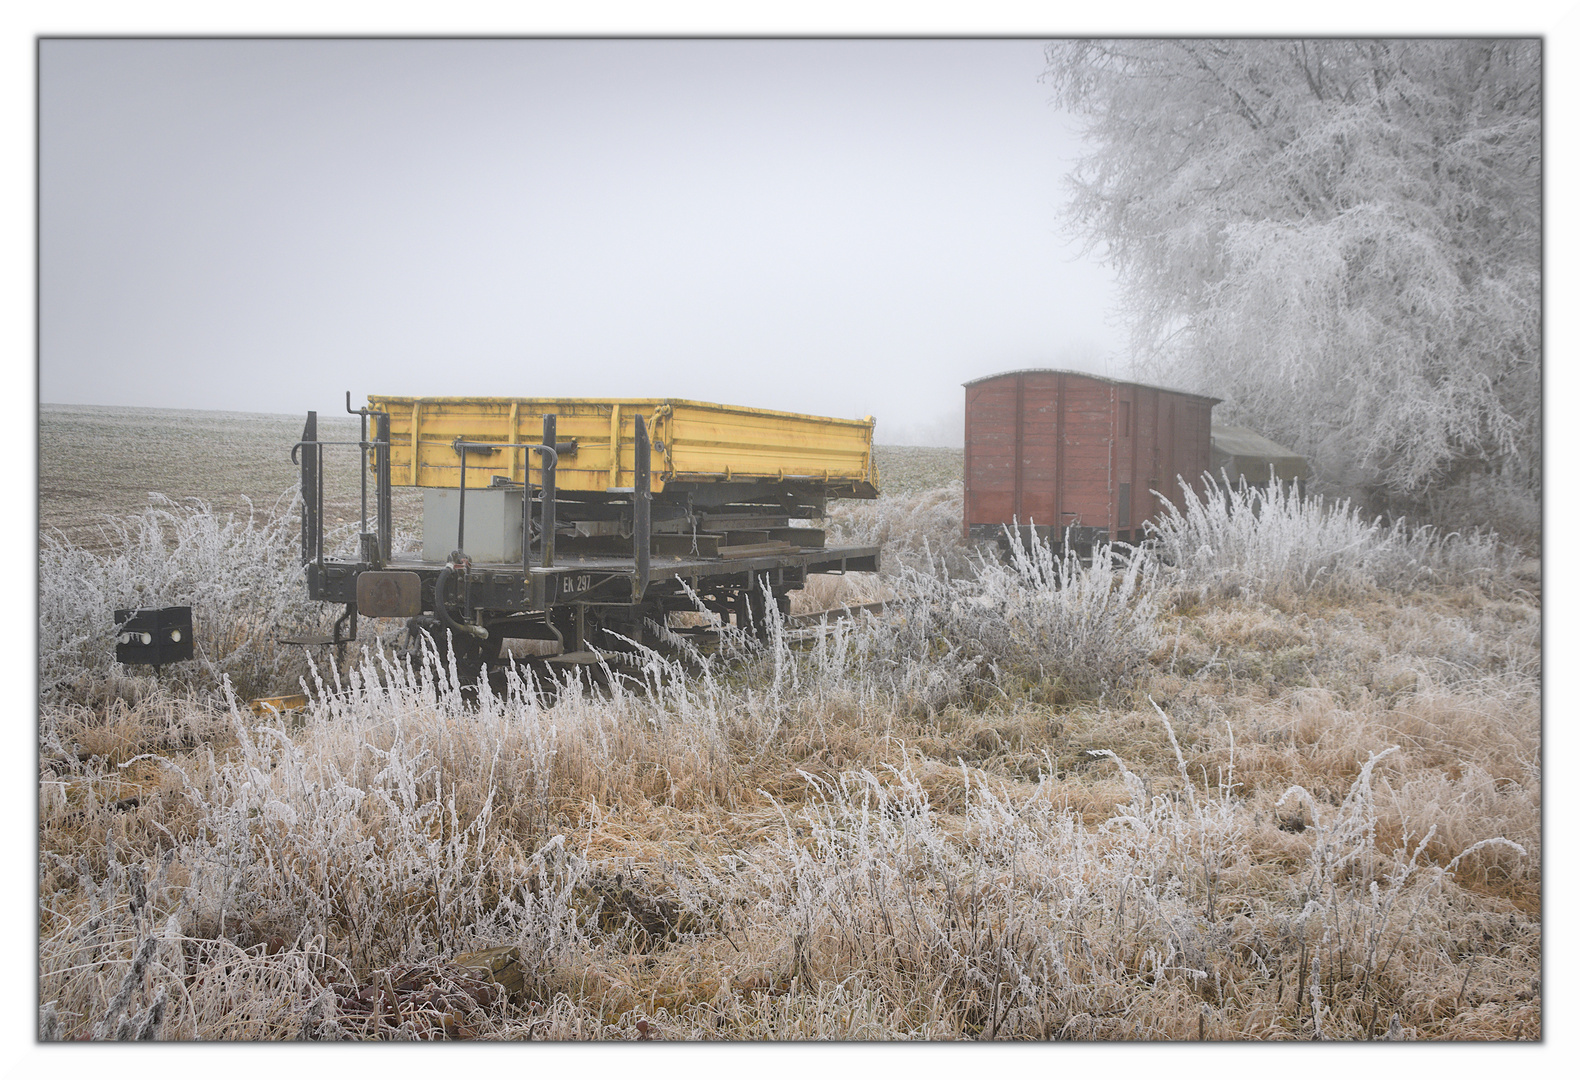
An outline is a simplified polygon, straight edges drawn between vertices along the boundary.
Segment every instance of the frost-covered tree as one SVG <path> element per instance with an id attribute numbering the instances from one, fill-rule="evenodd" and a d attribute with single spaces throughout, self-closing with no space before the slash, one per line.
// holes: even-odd
<path id="1" fill-rule="evenodd" d="M 1083 121 L 1088 150 L 1071 177 L 1074 227 L 1121 272 L 1144 371 L 1225 398 L 1221 412 L 1251 422 L 1307 454 L 1330 484 L 1363 488 L 1398 505 L 1419 504 L 1444 489 L 1496 485 L 1533 505 L 1540 488 L 1540 312 L 1541 50 L 1535 40 L 1128 40 L 1061 42 L 1049 47 L 1049 76 L 1059 104 Z"/>

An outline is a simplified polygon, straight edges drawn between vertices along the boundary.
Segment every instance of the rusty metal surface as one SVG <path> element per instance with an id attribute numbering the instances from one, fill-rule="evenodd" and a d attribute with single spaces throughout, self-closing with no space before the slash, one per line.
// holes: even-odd
<path id="1" fill-rule="evenodd" d="M 412 571 L 365 571 L 358 576 L 356 586 L 356 601 L 359 614 L 374 618 L 411 618 L 422 614 L 421 577 Z"/>

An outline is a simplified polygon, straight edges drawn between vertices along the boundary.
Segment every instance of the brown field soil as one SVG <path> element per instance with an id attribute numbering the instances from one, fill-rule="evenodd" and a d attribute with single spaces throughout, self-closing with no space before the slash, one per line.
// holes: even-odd
<path id="1" fill-rule="evenodd" d="M 114 530 L 107 531 L 107 519 L 137 514 L 158 495 L 175 501 L 202 500 L 218 516 L 246 512 L 249 499 L 256 514 L 293 495 L 300 474 L 290 458 L 292 445 L 300 438 L 306 416 L 45 404 L 39 410 L 39 518 L 41 530 L 58 530 L 74 544 L 98 551 L 107 550 Z M 355 521 L 359 513 L 359 481 L 354 447 L 335 447 L 326 456 L 326 522 L 331 525 Z M 319 415 L 320 439 L 353 441 L 359 437 L 358 419 L 348 415 Z M 395 489 L 396 520 L 416 524 L 422 499 L 413 489 Z"/>

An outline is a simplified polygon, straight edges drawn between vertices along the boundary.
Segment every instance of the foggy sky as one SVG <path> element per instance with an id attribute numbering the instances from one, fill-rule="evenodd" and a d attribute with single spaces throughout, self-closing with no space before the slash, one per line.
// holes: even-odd
<path id="1" fill-rule="evenodd" d="M 1112 277 L 1060 234 L 1061 178 L 1079 147 L 1070 122 L 1050 105 L 1040 41 L 553 40 L 525 41 L 44 41 L 40 47 L 40 400 L 50 402 L 302 413 L 342 409 L 344 393 L 681 397 L 843 416 L 876 415 L 879 442 L 959 441 L 961 381 L 1017 367 L 1061 365 L 1127 375 Z"/>

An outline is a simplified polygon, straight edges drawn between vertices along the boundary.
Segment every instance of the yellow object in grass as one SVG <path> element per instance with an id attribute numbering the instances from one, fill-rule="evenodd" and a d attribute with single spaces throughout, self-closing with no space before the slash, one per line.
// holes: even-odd
<path id="1" fill-rule="evenodd" d="M 278 714 L 303 708 L 309 703 L 306 695 L 298 694 L 252 699 L 248 704 L 249 709 L 256 715 L 263 716 L 273 713 Z"/>

